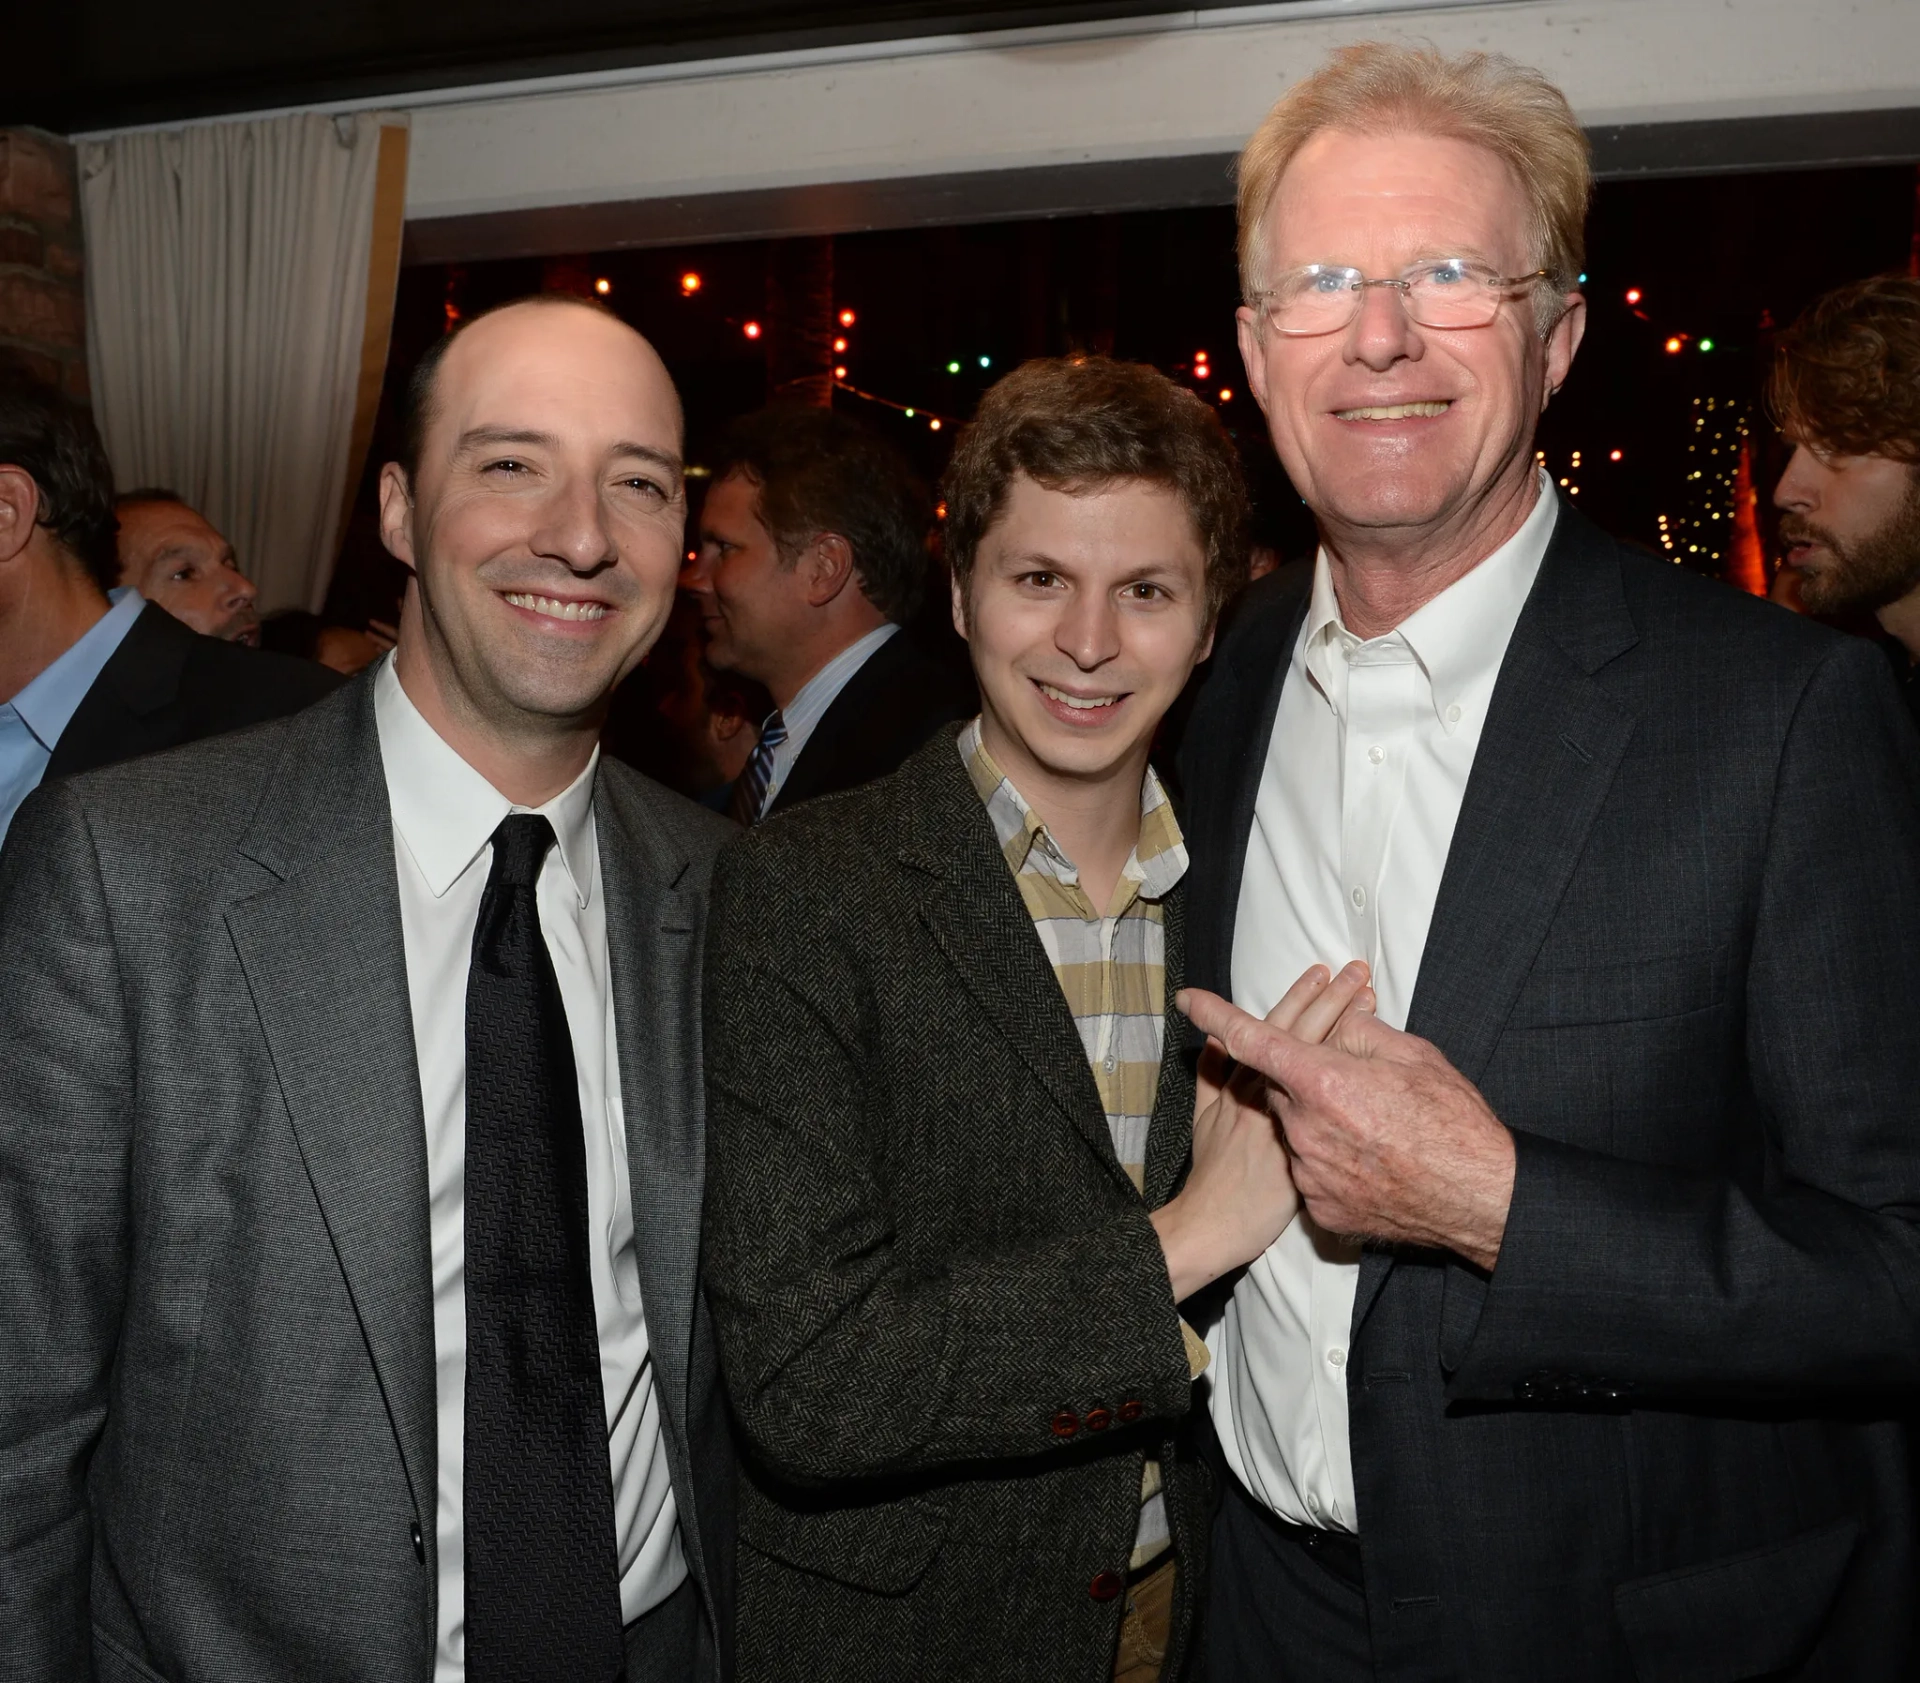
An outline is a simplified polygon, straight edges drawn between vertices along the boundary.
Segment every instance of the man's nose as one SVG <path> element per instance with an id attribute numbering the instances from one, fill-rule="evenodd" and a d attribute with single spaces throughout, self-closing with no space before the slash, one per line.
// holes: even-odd
<path id="1" fill-rule="evenodd" d="M 1795 446 L 1786 467 L 1773 493 L 1774 505 L 1784 510 L 1803 511 L 1815 505 L 1813 462 L 1805 444 Z"/>
<path id="2" fill-rule="evenodd" d="M 1359 309 L 1347 332 L 1346 358 L 1382 373 L 1399 360 L 1419 357 L 1424 347 L 1417 328 L 1407 311 L 1404 294 L 1398 286 L 1367 286 L 1361 290 Z"/>
<path id="3" fill-rule="evenodd" d="M 1071 658 L 1082 671 L 1092 671 L 1119 653 L 1118 613 L 1111 599 L 1101 593 L 1078 595 L 1069 605 L 1058 625 L 1055 645 Z"/>
<path id="4" fill-rule="evenodd" d="M 700 595 L 711 595 L 713 564 L 706 548 L 703 544 L 688 552 L 679 574 L 678 585 L 681 590 Z"/>
<path id="5" fill-rule="evenodd" d="M 257 595 L 257 586 L 236 568 L 228 566 L 226 570 L 228 588 L 225 594 L 225 605 L 229 610 L 241 608 L 252 603 Z"/>
<path id="6" fill-rule="evenodd" d="M 538 526 L 530 541 L 535 553 L 559 560 L 576 573 L 593 573 L 616 560 L 618 555 L 598 486 L 584 479 L 559 483 L 541 507 Z"/>

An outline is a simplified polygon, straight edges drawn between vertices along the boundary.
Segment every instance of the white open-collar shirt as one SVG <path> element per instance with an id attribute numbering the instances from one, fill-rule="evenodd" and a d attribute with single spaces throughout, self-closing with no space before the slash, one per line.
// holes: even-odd
<path id="1" fill-rule="evenodd" d="M 375 678 L 376 721 L 391 809 L 410 1002 L 425 1121 L 436 1360 L 438 1608 L 434 1683 L 464 1683 L 464 1390 L 466 1350 L 464 1239 L 466 981 L 474 932 L 492 857 L 491 834 L 509 813 L 536 811 L 550 820 L 558 838 L 539 875 L 535 899 L 573 1042 L 585 1141 L 591 1271 L 605 1400 L 623 1619 L 629 1623 L 680 1587 L 686 1570 L 665 1454 L 634 1249 L 634 1225 L 593 797 L 598 754 L 568 789 L 537 809 L 511 803 L 436 733 L 405 693 L 389 656 Z"/>
<path id="2" fill-rule="evenodd" d="M 1544 473 L 1535 506 L 1513 538 L 1386 635 L 1363 642 L 1343 627 L 1325 549 L 1317 555 L 1310 607 L 1290 658 L 1259 787 L 1236 915 L 1230 982 L 1236 1004 L 1262 1017 L 1312 963 L 1337 971 L 1355 956 L 1370 963 L 1379 1019 L 1404 1029 L 1455 825 L 1501 665 L 1554 529 L 1559 504 Z M 1360 1248 L 1319 1228 L 1304 1211 L 1242 1277 L 1208 1339 L 1214 1360 L 1210 1407 L 1230 1467 L 1253 1497 L 1287 1522 L 1348 1532 L 1360 1530 L 1351 1458 L 1346 1372 Z"/>

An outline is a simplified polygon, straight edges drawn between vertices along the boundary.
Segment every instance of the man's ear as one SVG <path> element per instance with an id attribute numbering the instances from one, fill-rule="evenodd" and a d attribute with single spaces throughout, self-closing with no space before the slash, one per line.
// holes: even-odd
<path id="1" fill-rule="evenodd" d="M 411 569 L 417 567 L 411 524 L 414 506 L 411 488 L 406 472 L 399 463 L 390 461 L 382 466 L 379 483 L 380 529 L 383 545 L 393 557 Z"/>
<path id="2" fill-rule="evenodd" d="M 1542 400 L 1542 410 L 1568 378 L 1575 356 L 1584 336 L 1587 319 L 1587 304 L 1583 295 L 1575 292 L 1565 295 L 1563 311 L 1548 334 L 1545 345 L 1545 389 Z"/>
<path id="3" fill-rule="evenodd" d="M 1261 337 L 1259 314 L 1251 307 L 1243 305 L 1236 310 L 1236 332 L 1241 359 L 1247 376 L 1248 388 L 1263 414 L 1268 412 L 1267 370 Z"/>
<path id="4" fill-rule="evenodd" d="M 950 575 L 951 612 L 954 629 L 963 640 L 968 640 L 968 620 L 965 582 L 956 572 Z"/>
<path id="5" fill-rule="evenodd" d="M 824 607 L 836 599 L 856 577 L 853 552 L 849 541 L 840 534 L 828 532 L 815 535 L 796 562 L 796 570 L 800 575 L 807 603 L 813 607 Z"/>
<path id="6" fill-rule="evenodd" d="M 0 564 L 11 561 L 27 547 L 37 526 L 40 498 L 37 484 L 26 470 L 12 464 L 0 464 Z"/>

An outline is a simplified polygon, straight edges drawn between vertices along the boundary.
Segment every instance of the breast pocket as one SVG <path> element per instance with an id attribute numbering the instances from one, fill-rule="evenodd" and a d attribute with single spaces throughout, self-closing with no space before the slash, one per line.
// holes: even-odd
<path id="1" fill-rule="evenodd" d="M 1727 947 L 1589 960 L 1543 956 L 1525 983 L 1508 1026 L 1512 1028 L 1561 1027 L 1615 1023 L 1651 1022 L 1711 1009 L 1725 1002 L 1730 981 Z"/>

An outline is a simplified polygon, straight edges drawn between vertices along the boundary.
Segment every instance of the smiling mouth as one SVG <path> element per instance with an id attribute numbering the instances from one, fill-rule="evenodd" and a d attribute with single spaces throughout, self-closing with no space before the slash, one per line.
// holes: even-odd
<path id="1" fill-rule="evenodd" d="M 600 602 L 557 599 L 531 593 L 517 592 L 502 592 L 503 599 L 512 606 L 550 618 L 573 622 L 596 621 L 605 617 L 610 610 L 606 604 Z"/>
<path id="2" fill-rule="evenodd" d="M 1451 400 L 1438 400 L 1351 408 L 1333 412 L 1336 419 L 1344 421 L 1391 421 L 1414 418 L 1433 418 L 1445 414 L 1451 406 Z"/>
<path id="3" fill-rule="evenodd" d="M 1094 697 L 1076 696 L 1043 681 L 1035 680 L 1037 686 L 1046 697 L 1075 712 L 1092 712 L 1117 706 L 1125 697 L 1125 692 Z"/>

